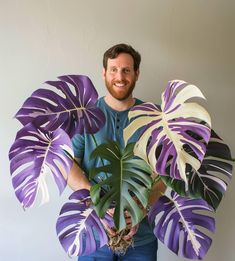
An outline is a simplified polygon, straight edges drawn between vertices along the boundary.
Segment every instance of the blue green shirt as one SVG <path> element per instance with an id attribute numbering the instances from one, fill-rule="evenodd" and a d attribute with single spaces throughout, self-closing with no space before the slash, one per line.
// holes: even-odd
<path id="1" fill-rule="evenodd" d="M 97 102 L 97 106 L 105 113 L 106 122 L 103 128 L 94 134 L 95 139 L 98 145 L 103 143 L 110 139 L 118 142 L 124 148 L 123 130 L 129 123 L 128 115 L 129 109 L 124 111 L 116 111 L 106 104 L 103 96 Z M 81 166 L 84 171 L 88 174 L 90 169 L 94 166 L 100 166 L 102 165 L 99 158 L 94 160 L 90 160 L 90 155 L 92 151 L 96 148 L 96 143 L 95 145 L 94 138 L 89 134 L 83 134 L 85 135 L 76 134 L 72 139 L 73 147 L 76 158 L 81 158 Z M 143 245 L 152 242 L 156 239 L 146 217 L 140 224 L 139 229 L 134 238 L 134 246 Z M 131 138 L 128 142 L 135 142 L 139 135 L 138 130 Z M 135 101 L 135 105 L 141 104 L 143 102 L 137 98 Z"/>

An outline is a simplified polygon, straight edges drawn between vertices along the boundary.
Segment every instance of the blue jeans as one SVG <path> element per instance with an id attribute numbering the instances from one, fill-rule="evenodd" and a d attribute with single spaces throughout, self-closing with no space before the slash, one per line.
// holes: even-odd
<path id="1" fill-rule="evenodd" d="M 78 261 L 113 261 L 117 260 L 124 261 L 156 261 L 157 259 L 157 251 L 158 245 L 157 240 L 154 241 L 149 243 L 141 246 L 133 247 L 129 247 L 129 248 L 126 253 L 122 256 L 118 256 L 113 253 L 106 244 L 104 247 L 100 248 L 95 252 L 88 256 L 82 256 L 78 258 Z"/>

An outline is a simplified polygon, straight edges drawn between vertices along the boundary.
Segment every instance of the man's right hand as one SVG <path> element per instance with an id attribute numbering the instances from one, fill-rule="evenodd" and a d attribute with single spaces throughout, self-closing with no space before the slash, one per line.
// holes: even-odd
<path id="1" fill-rule="evenodd" d="M 126 224 L 126 228 L 129 229 L 129 233 L 128 234 L 124 236 L 124 238 L 126 241 L 131 240 L 132 237 L 137 233 L 139 226 L 139 224 L 132 226 L 131 216 L 130 215 L 128 211 L 125 211 L 124 215 L 125 215 Z M 118 234 L 118 231 L 117 233 L 116 229 L 110 227 L 105 220 L 101 220 L 102 223 L 106 230 L 109 234 L 109 235 L 114 236 Z M 113 218 L 114 213 L 115 209 L 114 208 L 110 208 L 106 213 Z"/>
<path id="2" fill-rule="evenodd" d="M 115 236 L 117 234 L 116 230 L 115 230 L 109 226 L 105 220 L 103 219 L 101 219 L 101 221 L 105 229 L 111 236 Z M 114 212 L 115 209 L 113 208 L 109 208 L 111 209 L 108 209 L 106 213 L 113 218 Z"/>

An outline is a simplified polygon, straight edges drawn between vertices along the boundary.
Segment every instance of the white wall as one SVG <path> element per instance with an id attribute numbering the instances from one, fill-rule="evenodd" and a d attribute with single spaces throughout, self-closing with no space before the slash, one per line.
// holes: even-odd
<path id="1" fill-rule="evenodd" d="M 0 113 L 1 117 L 0 132 L 0 250 L 0 260 L 8 261 L 69 260 L 58 242 L 55 231 L 55 224 L 59 210 L 71 191 L 67 189 L 63 196 L 59 198 L 56 188 L 52 187 L 52 197 L 50 203 L 39 208 L 37 207 L 24 212 L 17 201 L 12 188 L 9 170 L 8 151 L 20 126 L 13 116 L 28 96 L 46 80 L 51 80 L 62 74 L 75 73 L 89 75 L 102 96 L 105 92 L 101 76 L 101 63 L 103 52 L 111 45 L 122 42 L 130 43 L 141 52 L 143 60 L 141 68 L 141 76 L 136 89 L 136 96 L 159 103 L 161 94 L 169 79 L 180 78 L 199 86 L 209 101 L 205 104 L 211 114 L 214 127 L 230 146 L 235 156 L 234 130 L 235 126 L 234 113 L 235 85 L 235 0 L 121 0 L 117 1 L 109 0 L 66 0 L 0 0 L 0 84 L 1 92 Z M 234 179 L 216 215 L 217 229 L 212 246 L 205 260 L 207 261 L 234 260 L 235 209 L 234 211 L 235 186 Z M 175 256 L 164 246 L 160 244 L 159 261 L 172 261 L 185 260 Z"/>

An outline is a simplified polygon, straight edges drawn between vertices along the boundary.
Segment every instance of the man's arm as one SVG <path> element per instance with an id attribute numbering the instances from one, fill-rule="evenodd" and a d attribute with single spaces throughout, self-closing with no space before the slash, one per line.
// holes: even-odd
<path id="1" fill-rule="evenodd" d="M 82 189 L 86 189 L 90 190 L 91 185 L 84 172 L 74 160 L 69 176 L 68 174 L 68 184 L 71 188 L 72 190 L 76 191 Z M 81 159 L 76 158 L 76 160 L 79 164 L 81 161 Z"/>
<path id="2" fill-rule="evenodd" d="M 161 181 L 158 181 L 158 182 L 154 184 L 150 192 L 149 201 L 149 205 L 152 206 L 164 193 L 166 189 L 166 185 Z"/>

